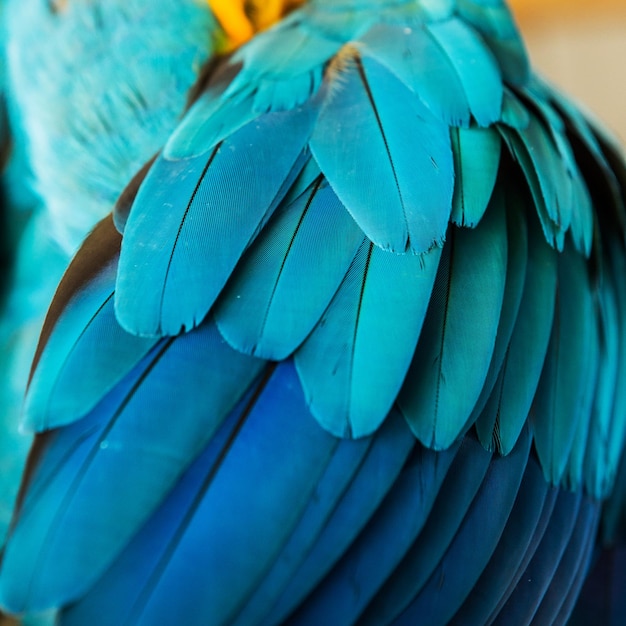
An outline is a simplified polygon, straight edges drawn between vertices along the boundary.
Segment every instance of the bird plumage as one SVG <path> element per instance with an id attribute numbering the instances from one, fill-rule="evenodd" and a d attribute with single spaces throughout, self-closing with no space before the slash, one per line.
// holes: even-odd
<path id="1" fill-rule="evenodd" d="M 318 624 L 322 623 L 565 623 L 573 609 L 596 544 L 602 503 L 613 491 L 624 443 L 625 338 L 624 161 L 612 141 L 559 93 L 530 74 L 522 42 L 506 6 L 498 0 L 312 0 L 213 66 L 203 90 L 154 160 L 140 172 L 115 209 L 88 237 L 63 279 L 44 327 L 26 403 L 28 426 L 38 432 L 0 572 L 0 601 L 14 612 L 61 608 L 60 623 Z M 620 534 L 621 498 L 612 500 L 613 538 Z"/>

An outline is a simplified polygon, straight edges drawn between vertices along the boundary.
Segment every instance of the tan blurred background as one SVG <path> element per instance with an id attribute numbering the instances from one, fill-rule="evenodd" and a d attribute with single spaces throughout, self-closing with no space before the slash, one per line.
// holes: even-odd
<path id="1" fill-rule="evenodd" d="M 581 101 L 626 141 L 626 0 L 509 0 L 525 38 L 534 67 L 556 84 Z"/>

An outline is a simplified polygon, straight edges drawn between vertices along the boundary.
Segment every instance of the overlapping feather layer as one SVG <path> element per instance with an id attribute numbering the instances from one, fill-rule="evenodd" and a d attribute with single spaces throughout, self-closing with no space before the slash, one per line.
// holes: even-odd
<path id="1" fill-rule="evenodd" d="M 84 504 L 94 491 L 107 503 L 125 480 L 142 482 L 145 493 L 113 518 L 103 509 L 95 532 L 104 545 L 86 565 L 81 556 L 93 539 L 86 533 L 73 538 L 67 571 L 48 586 L 35 579 L 27 589 L 3 585 L 16 606 L 76 599 L 98 578 L 184 475 L 172 498 L 182 497 L 196 470 L 183 474 L 197 455 L 211 482 L 226 458 L 219 451 L 251 446 L 252 459 L 281 458 L 290 449 L 277 428 L 260 420 L 264 410 L 286 425 L 291 410 L 300 447 L 311 437 L 310 455 L 299 459 L 303 493 L 313 493 L 332 454 L 361 454 L 347 443 L 366 446 L 396 428 L 402 465 L 416 436 L 424 447 L 454 454 L 462 436 L 473 428 L 486 451 L 527 458 L 531 435 L 545 479 L 603 498 L 611 489 L 623 447 L 626 362 L 626 288 L 622 285 L 625 167 L 618 149 L 559 94 L 528 74 L 527 60 L 507 8 L 499 2 L 370 2 L 359 11 L 349 2 L 334 5 L 320 1 L 309 4 L 223 62 L 153 164 L 143 172 L 114 215 L 122 241 L 108 218 L 92 235 L 64 279 L 45 328 L 27 401 L 27 425 L 39 432 L 67 425 L 44 436 L 4 565 L 24 574 L 34 561 L 51 570 L 70 532 L 83 528 Z M 567 536 L 581 533 L 570 559 L 588 558 L 587 530 L 597 522 L 591 506 L 580 527 L 574 524 L 582 498 L 563 495 L 549 543 L 560 558 L 566 548 L 558 523 L 568 519 Z M 178 552 L 165 550 L 149 569 L 174 585 Z M 150 524 L 170 528 L 174 547 L 180 538 L 172 528 L 194 528 L 190 518 L 172 520 L 166 506 Z M 277 450 L 257 449 L 249 430 L 258 418 Z M 133 451 L 124 441 L 139 441 L 146 467 L 132 468 Z M 372 608 L 372 615 L 387 615 L 393 591 Z M 76 394 L 67 393 L 78 375 L 93 381 Z M 296 420 L 310 412 L 324 428 L 315 430 Z M 41 527 L 41 506 L 54 512 L 52 529 Z M 242 568 L 261 581 L 257 562 L 243 560 Z M 160 388 L 203 401 L 181 403 Z M 194 516 L 206 504 L 189 496 Z M 223 593 L 224 615 L 236 614 Z M 472 466 L 483 478 L 488 465 Z M 70 586 L 70 573 L 85 589 Z M 150 535 L 137 538 L 138 551 Z"/>

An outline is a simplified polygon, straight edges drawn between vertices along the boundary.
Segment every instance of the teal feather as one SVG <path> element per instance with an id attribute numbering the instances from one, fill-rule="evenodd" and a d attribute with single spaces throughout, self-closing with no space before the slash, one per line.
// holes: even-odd
<path id="1" fill-rule="evenodd" d="M 465 91 L 472 116 L 480 126 L 486 127 L 500 119 L 503 95 L 503 87 L 501 74 L 494 58 L 474 30 L 457 18 L 449 21 L 430 24 L 428 28 L 438 44 L 445 50 L 456 70 Z"/>
<path id="2" fill-rule="evenodd" d="M 512 157 L 518 162 L 530 189 L 537 214 L 540 220 L 546 240 L 561 252 L 564 245 L 566 228 L 558 221 L 560 208 L 566 198 L 568 203 L 571 199 L 571 185 L 569 180 L 563 180 L 564 173 L 544 132 L 536 119 L 531 117 L 527 128 L 522 131 L 513 132 L 503 127 L 498 127 L 500 131 Z M 536 146 L 529 136 L 536 136 L 539 142 Z M 536 149 L 540 153 L 532 156 L 530 152 Z M 566 211 L 571 210 L 571 203 L 566 205 Z M 520 133 L 525 133 L 526 143 L 521 137 Z M 541 173 L 536 169 L 541 166 Z M 561 183 L 566 186 L 561 188 Z"/>
<path id="3" fill-rule="evenodd" d="M 507 454 L 512 450 L 527 419 L 542 371 L 553 323 L 557 277 L 557 254 L 547 244 L 535 221 L 530 220 L 528 234 L 528 259 L 523 293 L 511 339 L 500 372 L 500 380 L 496 385 L 487 406 L 476 424 L 484 445 L 496 445 L 502 454 Z"/>
<path id="4" fill-rule="evenodd" d="M 593 374 L 588 372 L 588 355 L 593 337 L 594 312 L 592 296 L 584 260 L 567 246 L 558 261 L 558 274 L 554 324 L 546 359 L 534 402 L 531 420 L 537 452 L 541 461 L 546 480 L 558 485 L 563 475 L 579 421 L 582 417 L 581 412 L 586 386 L 586 377 Z"/>
<path id="5" fill-rule="evenodd" d="M 421 337 L 410 369 L 399 399 L 400 408 L 415 434 L 426 446 L 441 449 L 448 447 L 460 434 L 470 415 L 483 387 L 493 352 L 505 285 L 507 248 L 506 221 L 503 211 L 489 211 L 476 229 L 469 231 L 456 228 L 451 229 L 448 242 L 444 250 L 435 287 Z"/>
<path id="6" fill-rule="evenodd" d="M 455 186 L 452 207 L 451 221 L 457 225 L 472 227 L 476 226 L 482 218 L 489 202 L 496 182 L 501 153 L 501 138 L 495 130 L 475 128 L 465 129 L 451 129 L 452 144 L 455 161 Z"/>
<path id="7" fill-rule="evenodd" d="M 24 408 L 24 428 L 38 432 L 70 423 L 87 414 L 154 346 L 155 340 L 130 335 L 121 329 L 114 315 L 113 302 L 120 239 L 109 217 L 99 224 L 86 241 L 63 278 L 43 329 Z M 76 386 L 77 377 L 84 377 L 82 385 Z M 102 346 L 102 337 L 107 337 L 106 346 Z"/>
<path id="8" fill-rule="evenodd" d="M 163 157 L 169 161 L 176 161 L 180 159 L 191 159 L 205 155 L 232 134 L 238 131 L 257 118 L 259 114 L 253 110 L 253 104 L 251 98 L 244 98 L 239 101 L 231 102 L 223 99 L 220 94 L 212 90 L 208 90 L 200 96 L 190 109 L 166 143 L 163 149 Z"/>
<path id="9" fill-rule="evenodd" d="M 307 109 L 293 112 L 269 114 L 245 127 L 217 146 L 208 157 L 196 157 L 190 160 L 169 161 L 164 157 L 158 158 L 140 189 L 126 226 L 117 281 L 116 312 L 122 326 L 141 335 L 177 334 L 182 329 L 194 327 L 204 319 L 241 256 L 282 198 L 303 164 L 300 158 L 312 124 L 312 111 Z M 162 176 L 174 176 L 185 185 L 162 188 Z M 243 162 L 239 154 L 243 149 L 248 156 Z M 244 188 L 240 183 L 242 178 L 248 181 Z M 272 162 L 272 168 L 265 170 L 268 162 Z"/>
<path id="10" fill-rule="evenodd" d="M 237 267 L 214 311 L 215 320 L 222 334 L 237 350 L 275 360 L 284 359 L 301 344 L 319 320 L 346 274 L 363 240 L 363 234 L 321 176 L 307 191 L 290 205 L 279 210 Z"/>
<path id="11" fill-rule="evenodd" d="M 448 127 L 433 117 L 412 93 L 388 71 L 376 62 L 365 57 L 351 61 L 348 69 L 341 74 L 324 104 L 310 144 L 312 153 L 337 195 L 369 238 L 379 247 L 397 252 L 411 251 L 420 254 L 443 242 L 451 209 L 453 186 L 453 166 Z M 338 135 L 352 138 L 337 151 L 336 139 Z M 405 141 L 407 136 L 413 137 L 410 142 Z"/>
<path id="12" fill-rule="evenodd" d="M 523 104 L 511 90 L 505 87 L 504 89 L 501 122 L 506 125 L 517 130 L 522 130 L 528 127 L 530 120 L 530 114 Z"/>
<path id="13" fill-rule="evenodd" d="M 456 12 L 479 32 L 497 60 L 504 79 L 512 85 L 523 85 L 530 76 L 530 67 L 526 50 L 510 10 L 505 2 L 500 0 L 457 0 Z"/>
<path id="14" fill-rule="evenodd" d="M 324 32 L 307 29 L 294 20 L 283 22 L 268 35 L 260 34 L 234 54 L 232 61 L 235 64 L 241 63 L 244 67 L 227 88 L 224 94 L 225 103 L 251 96 L 253 100 L 253 110 L 258 113 L 274 111 L 289 110 L 305 103 L 319 88 L 322 82 L 322 73 L 325 65 L 339 50 L 342 43 L 335 38 L 327 36 Z M 277 49 L 281 51 L 280 55 L 274 54 Z"/>
<path id="15" fill-rule="evenodd" d="M 503 300 L 493 354 L 483 388 L 474 408 L 469 422 L 476 423 L 479 439 L 487 449 L 491 449 L 493 432 L 495 422 L 485 427 L 485 418 L 477 419 L 481 414 L 498 378 L 510 345 L 510 341 L 517 318 L 523 293 L 528 261 L 528 237 L 526 220 L 523 211 L 523 204 L 518 194 L 511 192 L 502 177 L 494 192 L 492 203 L 495 209 L 506 213 L 508 242 L 507 253 L 507 270 Z"/>
<path id="16" fill-rule="evenodd" d="M 453 126 L 470 126 L 470 108 L 463 86 L 450 59 L 425 26 L 421 25 L 410 28 L 403 28 L 398 25 L 378 24 L 359 40 L 359 49 L 364 57 L 370 57 L 383 65 L 413 91 L 427 108 L 439 119 L 446 124 Z"/>
<path id="17" fill-rule="evenodd" d="M 338 436 L 362 436 L 375 430 L 390 409 L 402 384 L 419 336 L 434 282 L 441 251 L 437 248 L 422 256 L 392 254 L 381 250 L 366 240 L 362 245 L 351 269 L 328 309 L 311 335 L 295 355 L 296 366 L 313 413 L 324 427 Z"/>
<path id="18" fill-rule="evenodd" d="M 620 335 L 618 322 L 619 316 L 623 311 L 619 311 L 612 283 L 607 272 L 604 283 L 599 286 L 598 293 L 600 348 L 600 359 L 593 403 L 593 411 L 589 426 L 588 443 L 585 459 L 586 488 L 598 498 L 607 496 L 609 487 L 613 483 L 617 469 L 618 460 L 624 447 L 624 414 L 616 411 L 615 401 L 623 382 L 623 356 L 624 341 Z"/>

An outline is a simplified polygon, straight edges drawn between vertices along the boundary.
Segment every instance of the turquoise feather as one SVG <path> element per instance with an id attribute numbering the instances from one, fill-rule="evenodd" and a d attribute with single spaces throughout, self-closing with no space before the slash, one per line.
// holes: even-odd
<path id="1" fill-rule="evenodd" d="M 437 247 L 421 257 L 410 255 L 396 255 L 383 251 L 366 241 L 362 245 L 344 282 L 321 320 L 304 345 L 296 352 L 295 363 L 313 413 L 324 427 L 337 436 L 363 436 L 377 429 L 394 402 L 410 363 L 421 329 L 437 270 L 441 251 Z"/>
<path id="2" fill-rule="evenodd" d="M 582 405 L 585 395 L 587 377 L 594 374 L 588 371 L 588 355 L 593 337 L 594 314 L 592 297 L 584 259 L 567 247 L 559 257 L 555 317 L 549 347 L 530 418 L 533 430 L 536 448 L 547 480 L 559 484 L 563 475 L 579 421 L 582 417 L 580 411 L 589 408 Z"/>
<path id="3" fill-rule="evenodd" d="M 363 240 L 363 234 L 325 181 L 320 176 L 306 192 L 289 205 L 280 209 L 252 246 L 231 277 L 213 314 L 220 331 L 230 344 L 240 351 L 275 360 L 286 358 L 302 343 L 321 317 L 345 276 Z M 321 262 L 325 264 L 325 269 L 320 269 Z"/>
<path id="4" fill-rule="evenodd" d="M 517 86 L 523 85 L 528 79 L 530 74 L 530 68 L 524 44 L 520 36 L 512 15 L 504 1 L 496 0 L 457 0 L 456 12 L 480 33 L 487 45 L 495 55 L 504 79 L 511 84 Z"/>
<path id="5" fill-rule="evenodd" d="M 156 340 L 138 337 L 127 333 L 120 327 L 115 317 L 113 303 L 120 239 L 109 217 L 99 224 L 78 253 L 59 287 L 56 307 L 52 308 L 46 321 L 24 407 L 24 428 L 38 432 L 70 423 L 87 414 L 155 345 Z M 105 264 L 89 276 L 88 269 L 90 263 L 101 261 L 103 250 L 107 258 Z M 84 383 L 76 387 L 77 376 L 85 376 Z M 101 337 L 107 337 L 106 350 L 100 345 Z M 65 306 L 59 301 L 63 298 Z"/>
<path id="6" fill-rule="evenodd" d="M 500 119 L 503 94 L 502 78 L 495 59 L 489 50 L 472 29 L 461 20 L 455 19 L 449 21 L 430 24 L 428 28 L 438 44 L 446 51 L 459 77 L 465 91 L 472 116 L 480 126 L 486 127 Z"/>
<path id="7" fill-rule="evenodd" d="M 474 232 L 456 229 L 450 232 L 448 244 L 444 250 L 438 276 L 421 337 L 405 383 L 398 401 L 401 410 L 417 437 L 428 447 L 444 450 L 459 436 L 471 413 L 483 387 L 493 352 L 505 285 L 507 244 L 505 215 L 500 211 L 489 211 Z"/>
<path id="8" fill-rule="evenodd" d="M 487 207 L 495 186 L 500 162 L 501 150 L 501 139 L 497 132 L 491 129 L 469 128 L 471 129 L 451 129 L 453 152 L 455 159 L 455 187 L 452 206 L 451 222 L 461 226 L 475 227 L 480 221 Z"/>
<path id="9" fill-rule="evenodd" d="M 337 92 L 325 101 L 310 144 L 313 155 L 337 195 L 369 238 L 379 247 L 396 252 L 409 251 L 420 254 L 443 242 L 451 209 L 453 186 L 453 167 L 448 128 L 428 112 L 403 84 L 376 62 L 365 57 L 354 59 L 335 88 Z M 342 151 L 335 150 L 337 135 L 354 137 L 345 143 Z M 406 142 L 406 136 L 415 137 L 410 143 Z"/>
<path id="10" fill-rule="evenodd" d="M 245 127 L 214 148 L 209 157 L 196 157 L 190 160 L 168 161 L 164 156 L 158 159 L 142 185 L 127 223 L 121 252 L 115 304 L 118 318 L 123 327 L 140 335 L 176 334 L 186 328 L 192 328 L 203 320 L 244 251 L 255 237 L 259 228 L 273 212 L 301 167 L 298 163 L 312 125 L 312 114 L 309 108 L 294 112 L 269 114 Z M 185 188 L 168 189 L 163 192 L 160 182 L 162 175 L 187 178 Z M 256 150 L 247 152 L 250 158 L 241 163 L 239 151 L 256 145 Z M 239 197 L 241 177 L 248 180 L 245 199 Z M 274 163 L 269 176 L 258 176 L 268 161 Z M 152 230 L 158 223 L 158 239 Z M 221 251 L 217 257 L 212 254 L 215 250 Z M 182 238 L 186 245 L 177 245 Z"/>
<path id="11" fill-rule="evenodd" d="M 461 81 L 444 49 L 439 45 L 426 27 L 422 25 L 411 28 L 403 28 L 398 25 L 386 24 L 378 24 L 359 40 L 359 49 L 364 57 L 370 57 L 383 65 L 405 84 L 437 118 L 446 124 L 453 126 L 470 126 L 470 107 Z"/>
<path id="12" fill-rule="evenodd" d="M 492 414 L 493 423 L 486 419 L 486 414 L 481 415 L 500 375 L 503 363 L 508 354 L 512 335 L 518 315 L 523 293 L 528 261 L 528 232 L 523 210 L 523 204 L 519 196 L 506 192 L 501 178 L 499 186 L 495 189 L 492 201 L 495 210 L 505 211 L 507 219 L 507 233 L 508 237 L 507 256 L 507 272 L 505 282 L 505 289 L 493 354 L 481 393 L 472 412 L 471 422 L 476 424 L 477 433 L 480 440 L 487 449 L 492 449 L 496 413 Z"/>

